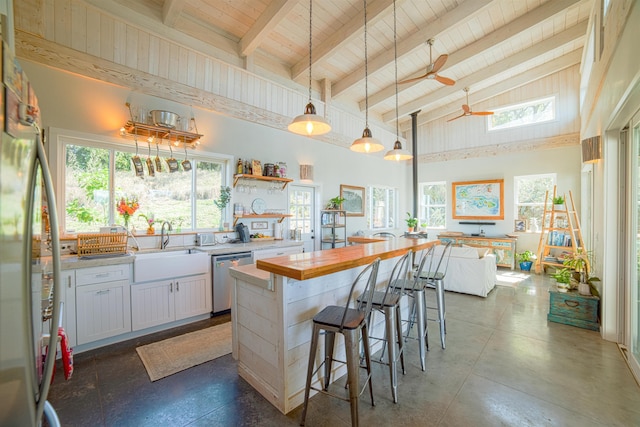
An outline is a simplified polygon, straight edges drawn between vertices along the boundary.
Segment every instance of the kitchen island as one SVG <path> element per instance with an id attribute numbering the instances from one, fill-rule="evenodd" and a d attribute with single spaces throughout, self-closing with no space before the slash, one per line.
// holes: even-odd
<path id="1" fill-rule="evenodd" d="M 378 283 L 385 282 L 397 259 L 411 249 L 418 252 L 440 242 L 436 240 L 398 238 L 379 242 L 260 260 L 255 264 L 236 267 L 230 271 L 235 283 L 232 292 L 232 304 L 233 356 L 238 362 L 239 375 L 248 382 L 280 411 L 286 414 L 303 403 L 313 316 L 329 305 L 344 305 L 352 282 L 359 272 L 378 257 L 382 259 L 378 274 Z M 344 360 L 344 340 L 337 339 L 335 357 Z M 334 379 L 346 374 L 346 367 L 334 363 Z M 321 342 L 318 355 L 323 353 L 323 346 Z"/>

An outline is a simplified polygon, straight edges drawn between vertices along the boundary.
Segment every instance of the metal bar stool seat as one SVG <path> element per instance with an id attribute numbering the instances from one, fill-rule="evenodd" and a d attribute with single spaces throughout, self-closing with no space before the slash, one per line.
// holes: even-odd
<path id="1" fill-rule="evenodd" d="M 372 314 L 376 311 L 383 313 L 385 321 L 385 338 L 368 337 L 371 339 L 384 341 L 388 355 L 388 362 L 384 362 L 389 366 L 392 396 L 394 403 L 398 403 L 397 390 L 397 381 L 396 366 L 398 358 L 401 363 L 402 373 L 405 374 L 401 318 L 400 308 L 401 292 L 395 290 L 392 285 L 402 279 L 407 277 L 409 263 L 412 258 L 413 251 L 410 249 L 407 253 L 399 258 L 393 268 L 384 291 L 374 291 L 371 304 L 372 310 L 368 320 L 371 329 Z M 385 347 L 383 346 L 380 361 L 381 363 L 384 357 Z M 357 297 L 360 302 L 364 295 Z M 396 343 L 398 348 L 396 353 Z"/>
<path id="2" fill-rule="evenodd" d="M 431 254 L 432 258 L 429 269 L 420 271 L 418 275 L 424 286 L 435 290 L 436 298 L 436 307 L 427 306 L 427 309 L 433 309 L 437 310 L 437 321 L 439 325 L 441 344 L 442 349 L 445 349 L 446 327 L 445 293 L 444 282 L 448 266 L 452 243 L 448 242 L 439 254 L 434 252 Z M 439 259 L 434 269 L 430 267 L 434 265 L 433 262 L 439 255 Z"/>
<path id="3" fill-rule="evenodd" d="M 346 305 L 342 306 L 328 306 L 313 317 L 313 330 L 310 348 L 302 416 L 300 425 L 304 425 L 308 406 L 308 402 L 311 389 L 350 402 L 352 426 L 358 426 L 358 403 L 359 397 L 368 384 L 372 406 L 374 406 L 373 390 L 371 380 L 371 363 L 369 349 L 367 319 L 371 310 L 371 302 L 375 286 L 380 259 L 378 258 L 359 273 L 351 286 Z M 347 378 L 348 398 L 328 392 L 332 365 L 333 361 L 347 364 Z M 345 340 L 346 361 L 335 360 L 333 356 L 336 332 L 342 334 Z M 360 350 L 359 337 L 360 333 L 363 342 L 365 367 L 368 375 L 361 391 L 359 386 Z M 314 371 L 314 367 L 319 338 L 322 333 L 325 339 L 324 359 Z M 354 308 L 350 307 L 355 289 L 361 282 L 366 282 L 363 293 L 366 297 L 359 303 L 354 302 Z M 312 386 L 313 376 L 324 367 L 324 372 L 321 389 Z"/>

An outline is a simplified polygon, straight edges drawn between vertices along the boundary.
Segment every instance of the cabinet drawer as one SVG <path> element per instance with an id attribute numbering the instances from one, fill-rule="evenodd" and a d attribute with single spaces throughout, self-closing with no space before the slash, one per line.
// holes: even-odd
<path id="1" fill-rule="evenodd" d="M 599 298 L 592 296 L 584 296 L 580 295 L 576 292 L 571 292 L 563 293 L 555 291 L 550 291 L 550 304 L 548 320 L 556 322 L 594 330 L 599 330 L 598 319 L 598 308 Z"/>
<path id="2" fill-rule="evenodd" d="M 79 286 L 95 284 L 121 280 L 125 280 L 129 281 L 130 275 L 130 264 L 121 264 L 119 265 L 115 265 L 85 268 L 76 270 L 76 285 Z"/>

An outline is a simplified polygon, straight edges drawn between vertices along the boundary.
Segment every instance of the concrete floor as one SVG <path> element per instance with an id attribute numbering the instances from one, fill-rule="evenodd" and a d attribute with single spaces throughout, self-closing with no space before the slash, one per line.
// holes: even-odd
<path id="1" fill-rule="evenodd" d="M 420 371 L 416 342 L 410 341 L 406 347 L 406 375 L 399 377 L 399 404 L 392 404 L 387 367 L 375 363 L 373 376 L 376 407 L 371 407 L 367 392 L 360 399 L 360 423 L 369 426 L 621 426 L 640 426 L 640 390 L 615 343 L 601 340 L 599 333 L 547 321 L 548 303 L 548 282 L 545 276 L 531 275 L 513 287 L 498 286 L 485 298 L 447 292 L 447 350 L 440 349 L 437 324 L 429 325 L 431 348 L 427 355 L 427 372 Z M 229 315 L 76 355 L 74 377 L 65 383 L 60 369 L 48 398 L 57 411 L 63 426 L 294 426 L 300 423 L 301 406 L 285 417 L 237 375 L 236 362 L 228 355 L 152 383 L 135 350 L 137 346 L 228 320 Z M 306 426 L 350 426 L 349 403 L 318 394 L 310 400 Z M 509 270 L 500 270 L 499 274 L 511 274 Z"/>

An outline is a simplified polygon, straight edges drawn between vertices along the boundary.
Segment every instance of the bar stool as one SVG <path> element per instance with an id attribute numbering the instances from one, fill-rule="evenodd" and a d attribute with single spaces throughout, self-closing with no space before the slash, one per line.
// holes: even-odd
<path id="1" fill-rule="evenodd" d="M 417 274 L 422 282 L 424 287 L 434 289 L 436 296 L 436 307 L 427 306 L 427 309 L 433 309 L 437 310 L 437 318 L 436 320 L 439 324 L 441 343 L 442 349 L 445 349 L 446 325 L 446 318 L 444 280 L 448 266 L 452 243 L 448 242 L 444 247 L 441 252 L 434 250 L 431 254 L 432 260 L 439 259 L 434 268 L 423 269 Z M 434 265 L 433 261 L 428 263 L 430 267 Z"/>
<path id="2" fill-rule="evenodd" d="M 413 325 L 417 323 L 418 329 L 418 334 L 417 339 L 419 343 L 419 353 L 422 371 L 426 371 L 426 349 L 428 349 L 428 332 L 426 316 L 426 301 L 425 290 L 423 282 L 418 275 L 425 267 L 426 262 L 434 259 L 431 255 L 435 247 L 431 247 L 425 251 L 424 250 L 412 279 L 407 277 L 394 281 L 391 285 L 395 291 L 412 299 L 412 301 L 409 319 L 403 322 L 408 323 L 405 339 L 409 339 Z"/>
<path id="3" fill-rule="evenodd" d="M 394 266 L 384 291 L 374 291 L 372 299 L 372 309 L 367 320 L 371 332 L 372 319 L 375 311 L 381 312 L 384 316 L 385 320 L 385 338 L 368 337 L 371 339 L 385 341 L 388 355 L 388 362 L 384 363 L 389 366 L 392 396 L 394 403 L 398 403 L 397 394 L 397 381 L 396 366 L 398 358 L 401 363 L 402 373 L 405 374 L 401 318 L 400 311 L 400 301 L 402 294 L 401 290 L 394 287 L 401 280 L 407 278 L 408 268 L 413 252 L 411 248 L 406 254 L 400 257 Z M 380 362 L 384 359 L 385 346 L 383 345 Z M 365 295 L 358 296 L 358 302 L 364 299 Z M 396 354 L 396 342 L 398 346 L 398 351 Z"/>
<path id="4" fill-rule="evenodd" d="M 368 383 L 371 399 L 371 405 L 375 406 L 371 378 L 371 363 L 369 349 L 367 319 L 371 310 L 371 303 L 376 282 L 380 259 L 378 258 L 357 275 L 351 286 L 348 298 L 345 306 L 328 306 L 313 317 L 313 329 L 310 349 L 301 425 L 305 423 L 309 397 L 310 389 L 350 402 L 352 426 L 358 426 L 358 398 Z M 332 364 L 333 360 L 340 363 L 346 363 L 347 367 L 349 398 L 345 398 L 328 392 Z M 336 332 L 342 334 L 345 340 L 346 362 L 335 360 L 333 356 L 335 337 Z M 367 373 L 367 378 L 361 391 L 359 387 L 359 371 L 360 366 L 359 333 L 361 333 L 364 349 L 364 357 Z M 319 338 L 322 332 L 325 336 L 325 352 L 324 359 L 314 371 L 314 364 Z M 360 283 L 365 283 L 362 295 L 366 296 L 360 303 L 354 302 L 354 308 L 350 308 L 355 289 Z M 311 386 L 313 376 L 324 366 L 324 376 L 321 390 Z"/>

